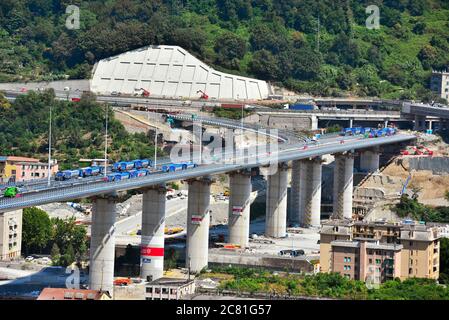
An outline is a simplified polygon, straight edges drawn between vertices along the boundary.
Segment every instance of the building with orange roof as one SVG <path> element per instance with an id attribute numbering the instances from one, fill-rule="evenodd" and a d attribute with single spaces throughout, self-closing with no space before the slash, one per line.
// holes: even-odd
<path id="1" fill-rule="evenodd" d="M 110 300 L 112 299 L 109 293 L 95 290 L 79 289 L 54 288 L 53 288 L 44 288 L 36 300 Z"/>
<path id="2" fill-rule="evenodd" d="M 24 181 L 36 179 L 42 179 L 48 177 L 48 163 L 44 163 L 39 161 L 39 159 L 25 157 L 11 156 L 0 156 L 0 182 L 17 181 Z M 51 167 L 51 175 L 54 175 L 59 169 L 59 167 L 56 160 L 53 160 Z"/>

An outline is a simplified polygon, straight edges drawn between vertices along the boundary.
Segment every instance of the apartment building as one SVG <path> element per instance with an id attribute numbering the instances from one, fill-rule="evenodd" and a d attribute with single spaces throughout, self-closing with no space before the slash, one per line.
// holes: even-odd
<path id="1" fill-rule="evenodd" d="M 48 175 L 48 163 L 41 163 L 38 159 L 32 158 L 11 156 L 3 157 L 0 156 L 0 181 L 6 182 L 11 181 L 24 181 L 29 180 L 46 178 Z M 55 159 L 51 165 L 51 174 L 53 175 L 59 170 L 58 165 Z"/>
<path id="2" fill-rule="evenodd" d="M 145 296 L 145 300 L 177 300 L 181 299 L 185 295 L 193 294 L 195 291 L 195 280 L 189 280 L 183 279 L 167 278 L 164 277 L 150 282 L 146 283 Z"/>
<path id="3" fill-rule="evenodd" d="M 438 279 L 439 275 L 439 237 L 438 228 L 415 223 L 389 223 L 383 222 L 369 223 L 360 221 L 338 220 L 332 220 L 323 224 L 320 233 L 320 258 L 321 272 L 337 272 L 351 279 L 367 281 L 374 283 L 381 283 L 396 278 L 405 279 L 411 277 Z"/>
<path id="4" fill-rule="evenodd" d="M 0 261 L 8 261 L 20 258 L 21 254 L 22 230 L 22 210 L 0 213 Z"/>
<path id="5" fill-rule="evenodd" d="M 431 90 L 437 93 L 441 96 L 440 97 L 449 101 L 449 72 L 446 71 L 442 72 L 437 71 L 433 71 L 432 73 L 431 82 Z"/>

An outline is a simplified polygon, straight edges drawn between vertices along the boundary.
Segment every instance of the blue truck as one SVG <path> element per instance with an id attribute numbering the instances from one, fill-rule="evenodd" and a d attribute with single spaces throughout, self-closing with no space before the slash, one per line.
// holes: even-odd
<path id="1" fill-rule="evenodd" d="M 79 171 L 79 176 L 83 177 L 87 177 L 99 175 L 101 170 L 100 167 L 96 166 L 91 167 L 81 168 Z"/>
<path id="2" fill-rule="evenodd" d="M 58 171 L 55 176 L 55 180 L 58 181 L 63 181 L 71 179 L 80 177 L 80 171 L 78 170 L 66 170 L 62 171 Z"/>
<path id="3" fill-rule="evenodd" d="M 311 104 L 298 103 L 290 105 L 289 105 L 288 109 L 291 110 L 306 111 L 315 110 L 315 105 Z"/>

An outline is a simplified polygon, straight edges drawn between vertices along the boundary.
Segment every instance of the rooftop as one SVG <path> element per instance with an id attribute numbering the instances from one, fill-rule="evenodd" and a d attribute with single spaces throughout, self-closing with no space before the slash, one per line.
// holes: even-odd
<path id="1" fill-rule="evenodd" d="M 366 241 L 366 248 L 371 249 L 375 249 L 388 250 L 397 251 L 402 250 L 403 246 L 399 244 L 389 243 L 381 243 L 370 241 Z M 333 246 L 340 247 L 344 247 L 359 248 L 360 246 L 361 240 L 336 240 L 331 242 L 332 247 Z"/>
<path id="2" fill-rule="evenodd" d="M 36 300 L 101 300 L 105 295 L 109 298 L 108 294 L 104 292 L 94 290 L 76 289 L 54 288 L 44 288 Z"/>
<path id="3" fill-rule="evenodd" d="M 26 163 L 32 162 L 36 163 L 39 162 L 39 159 L 25 157 L 13 156 L 7 156 L 6 159 L 6 161 L 17 162 L 28 162 Z"/>
<path id="4" fill-rule="evenodd" d="M 191 280 L 179 278 L 173 278 L 163 277 L 156 280 L 149 282 L 148 281 L 148 285 L 159 285 L 176 286 L 180 286 L 192 283 L 195 280 Z"/>

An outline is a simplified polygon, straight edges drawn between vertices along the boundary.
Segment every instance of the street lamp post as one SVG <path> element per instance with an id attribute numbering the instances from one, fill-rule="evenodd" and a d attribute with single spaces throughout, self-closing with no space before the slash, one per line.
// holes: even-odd
<path id="1" fill-rule="evenodd" d="M 105 129 L 105 143 L 104 162 L 104 175 L 106 178 L 107 174 L 107 167 L 108 159 L 107 155 L 108 147 L 108 104 L 106 104 L 106 110 Z"/>
<path id="2" fill-rule="evenodd" d="M 48 174 L 47 178 L 48 182 L 48 186 L 50 186 L 51 182 L 51 154 L 52 136 L 52 105 L 50 105 L 49 122 L 49 144 L 48 163 Z"/>

